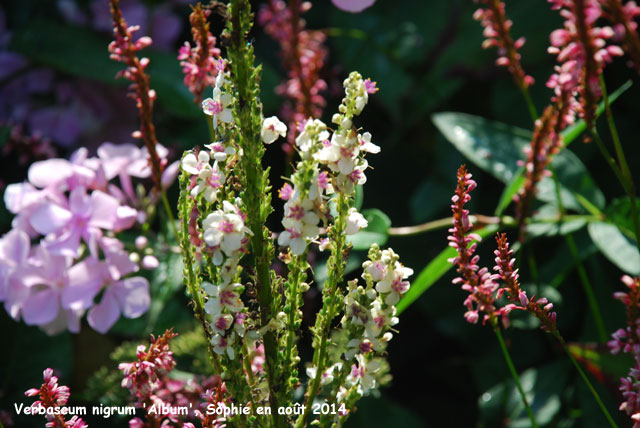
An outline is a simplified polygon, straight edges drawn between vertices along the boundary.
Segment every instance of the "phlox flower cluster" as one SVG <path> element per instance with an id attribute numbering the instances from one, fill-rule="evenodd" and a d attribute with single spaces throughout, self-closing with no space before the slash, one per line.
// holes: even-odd
<path id="1" fill-rule="evenodd" d="M 506 15 L 504 2 L 497 0 L 474 0 L 481 5 L 473 15 L 474 19 L 480 21 L 484 29 L 483 34 L 485 38 L 482 47 L 486 49 L 495 46 L 498 50 L 498 57 L 496 60 L 496 64 L 507 68 L 512 75 L 516 83 L 521 90 L 526 89 L 534 83 L 534 79 L 525 73 L 520 62 L 521 57 L 518 51 L 525 43 L 525 38 L 521 37 L 514 41 L 511 35 L 512 22 Z"/>
<path id="2" fill-rule="evenodd" d="M 82 419 L 77 416 L 73 416 L 67 421 L 64 415 L 54 410 L 58 408 L 66 406 L 70 395 L 69 387 L 58 384 L 58 378 L 54 376 L 52 368 L 48 368 L 43 372 L 44 382 L 40 388 L 31 388 L 24 393 L 28 397 L 38 397 L 38 399 L 30 406 L 36 408 L 42 407 L 48 410 L 45 414 L 48 421 L 45 426 L 49 428 L 87 428 L 88 426 Z"/>
<path id="3" fill-rule="evenodd" d="M 640 427 L 640 319 L 639 315 L 640 303 L 640 277 L 633 278 L 624 274 L 621 281 L 630 289 L 626 292 L 618 292 L 614 293 L 614 298 L 621 301 L 625 307 L 626 311 L 627 325 L 625 329 L 619 329 L 612 334 L 612 340 L 608 342 L 608 346 L 612 354 L 617 354 L 621 352 L 631 354 L 635 359 L 635 366 L 631 368 L 628 376 L 620 379 L 620 390 L 624 399 L 620 406 L 620 410 L 625 412 L 632 419 L 634 428 Z"/>
<path id="4" fill-rule="evenodd" d="M 327 82 L 319 77 L 324 66 L 328 52 L 325 46 L 326 35 L 322 32 L 305 29 L 305 21 L 299 16 L 311 8 L 311 2 L 306 1 L 286 2 L 282 0 L 271 0 L 260 8 L 258 15 L 258 21 L 269 35 L 280 43 L 282 59 L 289 78 L 276 88 L 276 92 L 284 97 L 286 101 L 283 106 L 281 115 L 289 125 L 290 133 L 285 151 L 292 153 L 294 148 L 294 142 L 299 132 L 296 123 L 302 123 L 309 117 L 317 118 L 321 116 L 326 103 L 322 94 L 327 88 Z"/>
<path id="5" fill-rule="evenodd" d="M 593 125 L 598 101 L 601 96 L 600 79 L 604 65 L 612 61 L 613 57 L 623 55 L 622 50 L 618 45 L 608 44 L 615 34 L 614 30 L 609 26 L 600 27 L 596 25 L 596 21 L 604 14 L 599 0 L 549 0 L 554 10 L 560 10 L 561 16 L 565 19 L 563 28 L 553 31 L 550 36 L 551 45 L 548 50 L 550 54 L 555 54 L 559 63 L 555 68 L 555 72 L 547 82 L 547 86 L 553 89 L 558 98 L 563 92 L 580 98 L 580 103 L 576 111 L 580 117 L 584 118 L 589 127 Z"/>
<path id="6" fill-rule="evenodd" d="M 149 307 L 149 283 L 144 277 L 131 275 L 139 271 L 140 267 L 151 269 L 158 265 L 157 259 L 148 253 L 146 237 L 139 237 L 136 250 L 148 255 L 141 257 L 138 251 L 129 251 L 117 237 L 118 232 L 132 229 L 135 225 L 147 221 L 141 194 L 134 189 L 133 178 L 148 178 L 151 174 L 147 151 L 130 144 L 116 145 L 106 143 L 99 147 L 97 157 L 89 157 L 86 149 L 79 149 L 68 159 L 50 159 L 32 164 L 28 171 L 28 181 L 9 185 L 4 194 L 5 205 L 15 216 L 12 230 L 0 239 L 0 298 L 9 314 L 16 319 L 22 318 L 28 325 L 35 325 L 52 334 L 67 329 L 73 332 L 79 332 L 81 318 L 86 312 L 89 325 L 103 334 L 123 315 L 131 319 L 142 315 Z M 174 166 L 165 170 L 162 180 L 168 187 L 175 177 Z M 159 146 L 159 152 L 164 156 L 167 150 Z M 100 303 L 93 301 L 102 292 Z M 120 187 L 111 182 L 117 177 Z"/>
<path id="7" fill-rule="evenodd" d="M 180 49 L 178 57 L 184 76 L 184 83 L 189 89 L 195 97 L 195 102 L 199 103 L 202 99 L 202 94 L 206 88 L 215 84 L 215 79 L 219 70 L 216 60 L 220 55 L 220 51 L 216 46 L 216 40 L 209 30 L 209 24 L 207 20 L 211 13 L 210 9 L 203 9 L 199 2 L 196 6 L 192 6 L 192 12 L 189 18 L 191 26 L 191 31 L 194 44 L 193 48 L 187 41 Z"/>

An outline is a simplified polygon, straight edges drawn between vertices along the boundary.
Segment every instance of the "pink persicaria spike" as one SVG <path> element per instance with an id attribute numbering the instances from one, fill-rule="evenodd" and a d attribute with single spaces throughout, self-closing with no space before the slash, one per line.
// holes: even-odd
<path id="1" fill-rule="evenodd" d="M 527 311 L 540 320 L 542 329 L 549 332 L 553 332 L 557 331 L 556 322 L 556 314 L 553 310 L 553 304 L 548 302 L 546 298 L 527 297 L 526 292 L 520 287 L 518 270 L 514 269 L 515 263 L 515 258 L 513 258 L 513 252 L 509 247 L 506 233 L 498 233 L 496 236 L 497 249 L 494 251 L 496 264 L 494 269 L 497 273 L 496 279 L 500 279 L 504 286 L 498 290 L 498 297 L 505 295 L 511 303 L 513 309 L 518 309 Z"/>
<path id="2" fill-rule="evenodd" d="M 199 104 L 202 100 L 205 89 L 215 85 L 215 80 L 219 70 L 217 60 L 220 55 L 220 51 L 216 46 L 216 40 L 209 30 L 210 25 L 207 20 L 212 10 L 204 9 L 199 2 L 192 9 L 190 16 L 191 31 L 194 44 L 193 48 L 187 41 L 180 49 L 178 57 L 184 76 L 184 83 L 194 95 L 194 101 Z"/>
<path id="3" fill-rule="evenodd" d="M 138 402 L 141 404 L 149 397 L 152 392 L 158 388 L 161 381 L 162 376 L 173 369 L 175 365 L 173 354 L 170 350 L 169 345 L 170 340 L 178 335 L 171 330 L 167 331 L 156 339 L 152 334 L 150 345 L 148 351 L 144 345 L 139 346 L 136 353 L 137 361 L 130 363 L 121 363 L 118 368 L 123 371 L 124 377 L 122 383 L 122 387 L 130 390 L 132 395 L 137 398 Z"/>
<path id="4" fill-rule="evenodd" d="M 623 4 L 622 0 L 600 0 L 604 8 L 605 16 L 612 22 L 616 40 L 623 40 L 622 47 L 630 59 L 630 65 L 640 73 L 640 37 L 637 31 L 637 24 L 636 20 L 640 15 L 640 6 L 634 1 L 628 1 Z"/>
<path id="5" fill-rule="evenodd" d="M 471 323 L 477 323 L 480 313 L 484 312 L 483 323 L 487 321 L 501 318 L 504 324 L 509 325 L 507 316 L 511 308 L 498 309 L 495 305 L 495 292 L 498 286 L 494 281 L 492 275 L 487 268 L 478 266 L 479 256 L 474 254 L 478 243 L 481 239 L 477 234 L 471 232 L 473 225 L 469 217 L 469 211 L 464 207 L 471 199 L 470 193 L 476 186 L 476 182 L 472 180 L 464 165 L 459 168 L 457 175 L 457 186 L 452 201 L 452 226 L 449 230 L 449 245 L 456 250 L 457 256 L 448 261 L 457 266 L 458 276 L 451 282 L 461 285 L 462 289 L 469 293 L 463 304 L 468 308 L 464 318 Z"/>
<path id="6" fill-rule="evenodd" d="M 43 373 L 44 382 L 39 389 L 35 388 L 30 389 L 25 392 L 26 397 L 36 397 L 40 398 L 30 406 L 33 407 L 43 407 L 52 411 L 46 411 L 46 417 L 48 421 L 45 427 L 54 428 L 87 428 L 88 426 L 82 419 L 76 416 L 71 416 L 70 420 L 66 421 L 65 417 L 60 411 L 56 412 L 55 409 L 66 406 L 70 395 L 68 386 L 58 385 L 58 378 L 54 376 L 52 368 L 47 368 Z"/>
<path id="7" fill-rule="evenodd" d="M 523 69 L 520 61 L 521 57 L 518 51 L 525 43 L 525 38 L 522 37 L 514 41 L 511 35 L 512 22 L 506 15 L 504 2 L 497 0 L 474 0 L 481 5 L 473 15 L 474 19 L 479 21 L 484 28 L 483 34 L 485 38 L 482 47 L 486 49 L 490 47 L 496 47 L 498 51 L 498 56 L 496 64 L 507 68 L 512 75 L 516 84 L 521 90 L 525 90 L 534 83 L 533 77 L 527 75 Z"/>
<path id="8" fill-rule="evenodd" d="M 305 29 L 305 21 L 299 16 L 310 9 L 311 3 L 307 1 L 291 0 L 287 3 L 282 0 L 270 0 L 267 4 L 263 5 L 258 14 L 258 21 L 269 35 L 279 43 L 284 67 L 288 74 L 288 79 L 276 88 L 276 92 L 285 98 L 281 114 L 282 118 L 289 123 L 288 127 L 290 131 L 287 135 L 287 144 L 283 147 L 287 153 L 292 155 L 298 133 L 297 123 L 302 123 L 310 117 L 315 118 L 321 117 L 326 102 L 322 94 L 327 90 L 327 82 L 320 78 L 320 74 L 325 65 L 328 51 L 325 45 L 326 36 L 323 32 Z"/>
<path id="9" fill-rule="evenodd" d="M 623 55 L 622 49 L 618 45 L 608 44 L 615 34 L 613 29 L 607 26 L 603 27 L 596 26 L 596 21 L 604 14 L 599 0 L 548 0 L 552 5 L 552 9 L 559 10 L 561 16 L 565 19 L 563 28 L 553 31 L 550 36 L 551 45 L 548 49 L 549 53 L 557 55 L 558 64 L 555 72 L 546 84 L 558 95 L 562 92 L 570 94 L 578 93 L 580 103 L 576 106 L 578 115 L 583 118 L 590 129 L 594 125 L 597 102 L 601 98 L 600 79 L 605 64 L 612 61 L 613 57 Z"/>
<path id="10" fill-rule="evenodd" d="M 108 45 L 111 59 L 125 64 L 126 68 L 117 74 L 116 77 L 122 77 L 132 82 L 130 86 L 130 96 L 136 100 L 136 106 L 139 112 L 140 130 L 133 133 L 133 137 L 143 139 L 148 152 L 155 188 L 159 192 L 162 188 L 162 178 L 163 162 L 158 154 L 156 146 L 158 142 L 153 121 L 153 105 L 156 98 L 155 90 L 150 88 L 149 77 L 145 70 L 149 63 L 149 58 L 138 58 L 137 52 L 152 44 L 151 38 L 146 36 L 141 37 L 134 41 L 133 34 L 139 30 L 139 26 L 129 26 L 122 15 L 118 0 L 110 0 L 110 8 L 112 17 L 114 40 Z"/>
<path id="11" fill-rule="evenodd" d="M 633 428 L 640 428 L 640 310 L 640 277 L 633 278 L 624 274 L 621 281 L 630 289 L 626 292 L 618 292 L 614 293 L 614 298 L 621 301 L 625 307 L 626 312 L 627 324 L 626 328 L 618 330 L 612 334 L 612 340 L 607 344 L 612 354 L 617 354 L 620 352 L 631 354 L 635 359 L 635 364 L 630 370 L 628 376 L 620 379 L 620 390 L 624 399 L 619 408 L 627 414 L 634 423 Z"/>
<path id="12" fill-rule="evenodd" d="M 554 155 L 559 151 L 562 145 L 561 131 L 566 127 L 570 120 L 569 115 L 572 99 L 567 93 L 563 92 L 558 96 L 553 98 L 554 103 L 546 108 L 541 117 L 536 120 L 534 127 L 534 132 L 529 146 L 525 147 L 524 151 L 526 160 L 520 164 L 524 167 L 524 184 L 515 198 L 516 206 L 516 217 L 520 230 L 520 237 L 522 241 L 525 236 L 525 220 L 531 215 L 531 208 L 537 189 L 537 185 L 545 175 L 549 175 L 547 168 Z"/>

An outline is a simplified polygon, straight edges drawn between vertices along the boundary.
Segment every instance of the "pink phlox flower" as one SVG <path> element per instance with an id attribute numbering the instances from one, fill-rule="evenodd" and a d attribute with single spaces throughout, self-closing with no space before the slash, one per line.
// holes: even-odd
<path id="1" fill-rule="evenodd" d="M 92 255 L 97 258 L 98 242 L 102 235 L 102 229 L 109 230 L 115 230 L 118 220 L 118 209 L 120 205 L 119 201 L 112 196 L 98 190 L 94 191 L 89 195 L 84 188 L 78 187 L 71 192 L 67 202 L 62 206 L 52 202 L 45 202 L 38 207 L 30 218 L 30 224 L 37 231 L 46 237 L 44 244 L 52 253 L 65 255 L 76 256 L 79 248 L 81 238 L 87 243 Z"/>
<path id="2" fill-rule="evenodd" d="M 358 13 L 370 7 L 374 4 L 376 0 L 332 0 L 332 3 L 338 8 L 344 11 L 354 13 Z"/>

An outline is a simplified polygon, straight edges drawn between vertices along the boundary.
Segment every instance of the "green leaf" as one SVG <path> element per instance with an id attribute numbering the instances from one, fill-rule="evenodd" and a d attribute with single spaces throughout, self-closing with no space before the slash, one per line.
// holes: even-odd
<path id="1" fill-rule="evenodd" d="M 523 129 L 468 114 L 446 112 L 433 115 L 432 119 L 436 126 L 453 145 L 474 164 L 509 186 L 509 192 L 504 194 L 501 199 L 502 207 L 506 204 L 509 196 L 517 193 L 518 188 L 512 182 L 518 179 L 518 161 L 524 159 L 523 150 L 529 143 L 532 133 Z M 552 161 L 553 168 L 558 172 L 558 179 L 561 185 L 561 196 L 565 207 L 582 211 L 583 206 L 576 194 L 580 195 L 592 205 L 600 208 L 604 207 L 604 196 L 591 177 L 585 166 L 575 154 L 568 150 L 562 150 Z M 544 177 L 538 185 L 537 198 L 546 202 L 556 201 L 554 185 L 550 178 Z"/>
<path id="2" fill-rule="evenodd" d="M 507 183 L 513 178 L 518 167 L 517 162 L 523 158 L 523 149 L 528 143 L 531 135 L 529 131 L 502 123 L 490 121 L 481 117 L 462 113 L 443 112 L 432 115 L 432 119 L 435 125 L 446 138 L 451 143 L 466 157 L 476 165 L 502 182 Z"/>
<path id="3" fill-rule="evenodd" d="M 436 177 L 428 177 L 421 183 L 411 197 L 409 203 L 411 216 L 414 223 L 421 223 L 434 218 L 434 216 L 449 209 L 451 193 L 453 188 L 455 188 L 455 182 L 446 184 L 445 180 L 440 180 Z"/>
<path id="4" fill-rule="evenodd" d="M 623 233 L 617 225 L 605 222 L 591 222 L 588 227 L 589 233 L 593 241 L 603 254 L 607 258 L 618 267 L 625 272 L 632 275 L 636 275 L 640 274 L 640 255 L 635 240 Z"/>
<path id="5" fill-rule="evenodd" d="M 397 305 L 397 311 L 399 315 L 413 303 L 424 293 L 438 280 L 454 266 L 448 260 L 456 256 L 456 250 L 451 247 L 447 248 L 430 261 L 411 284 L 409 291 L 404 295 Z M 498 230 L 498 226 L 494 225 L 490 225 L 485 228 L 474 231 L 483 238 L 494 233 Z"/>
<path id="6" fill-rule="evenodd" d="M 605 212 L 607 220 L 619 227 L 624 234 L 635 240 L 634 224 L 633 223 L 631 209 L 631 203 L 630 199 L 625 197 L 626 198 L 617 198 L 611 201 Z M 640 198 L 636 198 L 636 206 L 640 208 Z"/>
<path id="7" fill-rule="evenodd" d="M 513 200 L 514 196 L 518 193 L 520 189 L 523 185 L 525 180 L 523 175 L 524 169 L 520 168 L 514 175 L 503 191 L 498 204 L 495 211 L 495 216 L 501 216 L 504 211 L 509 205 Z"/>
<path id="8" fill-rule="evenodd" d="M 519 375 L 522 386 L 537 423 L 541 426 L 551 423 L 561 408 L 561 395 L 567 381 L 567 375 L 569 368 L 564 362 L 545 365 L 539 368 L 530 368 Z M 503 412 L 506 412 L 506 418 L 509 422 L 506 426 L 510 428 L 521 428 L 530 427 L 531 423 L 527 415 L 520 394 L 511 379 L 495 386 L 481 395 L 479 399 L 479 409 L 483 420 L 488 423 L 495 422 L 496 418 L 504 417 Z M 504 399 L 506 393 L 506 403 Z"/>
<path id="9" fill-rule="evenodd" d="M 347 241 L 352 243 L 354 250 L 368 250 L 372 244 L 376 243 L 381 246 L 387 242 L 388 238 L 388 231 L 391 225 L 391 221 L 387 215 L 378 209 L 368 209 L 361 212 L 368 222 L 368 226 L 354 235 L 347 237 Z"/>
<path id="10" fill-rule="evenodd" d="M 582 217 L 576 218 L 573 215 L 564 221 L 555 221 L 552 219 L 560 218 L 560 212 L 555 204 L 546 204 L 539 208 L 536 213 L 532 218 L 532 222 L 527 227 L 527 231 L 532 237 L 543 236 L 550 236 L 563 235 L 577 231 L 587 224 L 587 217 Z"/>

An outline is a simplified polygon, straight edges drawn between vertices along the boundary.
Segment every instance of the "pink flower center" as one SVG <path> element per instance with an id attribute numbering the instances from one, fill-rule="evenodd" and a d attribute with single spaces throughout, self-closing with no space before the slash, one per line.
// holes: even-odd
<path id="1" fill-rule="evenodd" d="M 303 207 L 299 205 L 293 205 L 290 209 L 290 213 L 288 217 L 297 219 L 298 220 L 302 219 L 305 213 L 305 211 Z"/>
<path id="2" fill-rule="evenodd" d="M 225 317 L 221 316 L 216 320 L 215 327 L 219 330 L 223 331 L 227 329 L 228 328 L 227 321 Z"/>
<path id="3" fill-rule="evenodd" d="M 226 234 L 231 234 L 234 230 L 234 224 L 227 220 L 224 220 L 220 222 L 219 226 L 219 230 Z"/>
<path id="4" fill-rule="evenodd" d="M 238 298 L 237 294 L 233 291 L 229 290 L 223 290 L 225 291 L 220 292 L 219 296 L 220 302 L 223 306 L 231 306 L 235 304 Z"/>

